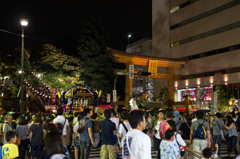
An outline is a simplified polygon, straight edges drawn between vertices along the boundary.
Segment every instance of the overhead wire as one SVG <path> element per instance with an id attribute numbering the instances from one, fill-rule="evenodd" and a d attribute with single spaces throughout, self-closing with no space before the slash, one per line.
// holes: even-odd
<path id="1" fill-rule="evenodd" d="M 76 47 L 78 45 L 69 44 L 56 41 L 54 41 L 46 39 L 39 38 L 30 36 L 24 35 L 24 37 L 37 40 L 45 41 L 54 43 L 58 43 L 63 45 L 74 46 Z M 0 31 L 10 34 L 12 34 L 17 36 L 21 36 L 23 35 L 12 32 L 2 29 L 0 29 Z"/>

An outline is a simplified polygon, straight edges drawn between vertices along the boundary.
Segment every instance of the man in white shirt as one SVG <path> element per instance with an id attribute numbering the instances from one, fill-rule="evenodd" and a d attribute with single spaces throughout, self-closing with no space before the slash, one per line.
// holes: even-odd
<path id="1" fill-rule="evenodd" d="M 145 125 L 146 121 L 145 118 L 145 114 L 143 111 L 139 110 L 133 110 L 129 115 L 129 122 L 132 128 L 132 130 L 128 131 L 128 132 L 125 136 L 122 141 L 122 148 L 123 146 L 122 153 L 123 159 L 130 159 L 128 158 L 135 159 L 151 159 L 151 141 L 148 135 L 145 134 L 141 131 L 145 129 Z"/>
<path id="2" fill-rule="evenodd" d="M 124 119 L 123 124 L 122 122 L 119 126 L 118 134 L 119 132 L 119 140 L 121 144 L 122 139 L 131 128 L 131 126 L 128 120 L 129 114 L 127 110 L 125 110 L 121 113 L 121 117 L 123 121 Z"/>
<path id="3" fill-rule="evenodd" d="M 63 145 L 68 146 L 69 144 L 70 129 L 69 126 L 68 119 L 66 119 L 63 115 L 63 109 L 62 107 L 58 109 L 57 112 L 58 116 L 53 120 L 54 125 L 55 123 L 59 123 L 63 125 L 63 129 L 62 138 Z"/>

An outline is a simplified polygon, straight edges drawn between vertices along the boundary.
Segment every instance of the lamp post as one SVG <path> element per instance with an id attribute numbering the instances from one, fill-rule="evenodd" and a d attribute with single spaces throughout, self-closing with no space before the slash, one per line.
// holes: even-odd
<path id="1" fill-rule="evenodd" d="M 129 34 L 128 37 L 128 46 L 129 44 L 129 38 L 131 38 L 131 34 Z"/>
<path id="2" fill-rule="evenodd" d="M 23 76 L 24 70 L 24 27 L 28 25 L 28 21 L 25 19 L 21 19 L 20 22 L 22 26 L 22 47 L 21 56 L 22 54 L 21 59 L 21 72 L 22 70 L 21 77 L 21 88 L 20 103 L 20 113 L 23 114 L 23 99 L 24 95 L 23 92 L 24 94 L 23 84 L 24 74 Z"/>

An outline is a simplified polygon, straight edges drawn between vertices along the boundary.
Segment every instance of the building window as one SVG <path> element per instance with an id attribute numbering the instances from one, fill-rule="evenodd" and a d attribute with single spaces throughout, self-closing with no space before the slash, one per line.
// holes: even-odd
<path id="1" fill-rule="evenodd" d="M 170 10 L 170 13 L 172 13 L 180 9 L 180 6 L 177 6 L 173 8 Z"/>
<path id="2" fill-rule="evenodd" d="M 180 45 L 180 44 L 179 40 L 178 42 L 171 43 L 171 47 L 174 47 Z"/>

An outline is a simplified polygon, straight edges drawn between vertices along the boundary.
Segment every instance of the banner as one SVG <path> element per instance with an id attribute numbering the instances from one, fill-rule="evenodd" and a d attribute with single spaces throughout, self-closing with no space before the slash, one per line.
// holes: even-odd
<path id="1" fill-rule="evenodd" d="M 51 94 L 52 100 L 52 104 L 55 104 L 56 100 L 56 88 L 51 88 Z"/>

